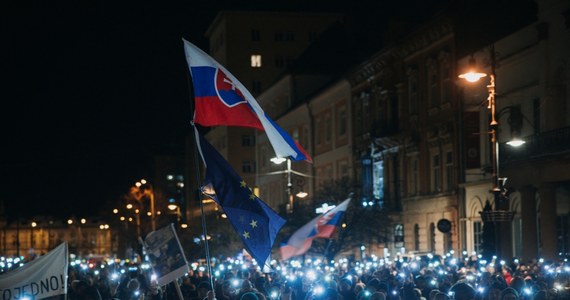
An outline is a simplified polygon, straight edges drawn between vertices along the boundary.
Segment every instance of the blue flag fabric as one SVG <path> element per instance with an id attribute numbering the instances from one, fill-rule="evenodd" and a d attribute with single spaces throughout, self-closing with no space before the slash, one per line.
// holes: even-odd
<path id="1" fill-rule="evenodd" d="M 254 193 L 232 168 L 229 164 L 205 139 L 195 128 L 196 139 L 199 151 L 206 166 L 204 185 L 201 190 L 213 199 L 221 206 L 230 222 L 240 237 L 246 249 L 259 265 L 263 265 L 269 256 L 277 234 L 286 221 L 281 217 L 259 198 Z"/>

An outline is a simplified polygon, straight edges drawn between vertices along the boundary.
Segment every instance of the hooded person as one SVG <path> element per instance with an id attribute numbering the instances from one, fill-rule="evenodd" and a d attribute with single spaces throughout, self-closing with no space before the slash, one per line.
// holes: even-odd
<path id="1" fill-rule="evenodd" d="M 349 277 L 344 277 L 340 280 L 339 285 L 339 292 L 343 299 L 344 300 L 356 300 L 356 296 L 357 296 L 354 290 L 352 281 Z"/>
<path id="2" fill-rule="evenodd" d="M 451 292 L 453 292 L 454 298 L 457 300 L 471 300 L 476 298 L 476 292 L 474 288 L 469 284 L 465 282 L 456 282 L 450 289 Z"/>

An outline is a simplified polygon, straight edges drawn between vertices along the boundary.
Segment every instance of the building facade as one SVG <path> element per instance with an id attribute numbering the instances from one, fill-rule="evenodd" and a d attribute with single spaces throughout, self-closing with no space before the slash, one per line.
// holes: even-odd
<path id="1" fill-rule="evenodd" d="M 445 253 L 458 247 L 457 218 L 459 171 L 458 100 L 455 94 L 454 78 L 455 70 L 455 44 L 453 23 L 449 18 L 434 19 L 397 43 L 384 49 L 356 68 L 349 76 L 352 88 L 354 151 L 355 166 L 363 194 L 362 206 L 378 205 L 391 212 L 393 224 L 393 235 L 385 241 L 383 246 L 393 252 L 430 252 Z M 445 224 L 450 226 L 438 229 L 438 224 Z"/>
<path id="2" fill-rule="evenodd" d="M 32 220 L 18 220 L 8 223 L 4 223 L 0 233 L 0 254 L 3 256 L 22 256 L 27 260 L 47 253 L 64 242 L 68 243 L 69 254 L 74 254 L 81 258 L 87 258 L 93 256 L 112 256 L 116 254 L 119 248 L 120 234 L 112 234 L 110 225 L 99 220 L 77 219 L 73 218 L 66 220 L 62 220 L 48 219 L 39 217 Z"/>
<path id="3" fill-rule="evenodd" d="M 500 254 L 506 257 L 521 257 L 526 260 L 537 258 L 553 259 L 569 256 L 569 230 L 570 170 L 569 149 L 566 141 L 570 140 L 569 87 L 569 72 L 566 63 L 569 59 L 570 48 L 569 3 L 562 1 L 537 1 L 539 10 L 537 21 L 493 43 L 493 48 L 487 47 L 474 51 L 474 56 L 485 73 L 490 73 L 492 64 L 496 69 L 496 119 L 498 123 L 499 161 L 499 177 L 504 178 L 509 200 L 508 210 L 514 213 L 513 220 L 502 224 L 499 244 Z M 466 168 L 465 199 L 465 221 L 466 250 L 480 251 L 483 223 L 480 214 L 487 200 L 496 208 L 487 172 L 482 172 L 492 159 L 488 134 L 480 135 L 481 165 L 474 169 Z M 480 132 L 489 131 L 489 110 L 479 104 L 486 99 L 488 79 L 474 84 L 462 85 L 466 109 L 479 115 Z M 527 143 L 515 148 L 505 143 L 513 138 L 520 138 Z M 466 65 L 470 57 L 464 57 L 459 64 Z M 489 60 L 494 54 L 494 61 Z"/>

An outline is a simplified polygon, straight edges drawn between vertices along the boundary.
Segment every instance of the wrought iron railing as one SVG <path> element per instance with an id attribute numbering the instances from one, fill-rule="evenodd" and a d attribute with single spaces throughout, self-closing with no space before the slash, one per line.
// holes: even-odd
<path id="1" fill-rule="evenodd" d="M 525 144 L 515 148 L 504 144 L 500 144 L 500 160 L 501 164 L 506 164 L 523 160 L 547 158 L 557 155 L 570 153 L 570 127 L 564 127 L 558 129 L 540 133 L 536 135 L 530 136 L 524 138 Z"/>

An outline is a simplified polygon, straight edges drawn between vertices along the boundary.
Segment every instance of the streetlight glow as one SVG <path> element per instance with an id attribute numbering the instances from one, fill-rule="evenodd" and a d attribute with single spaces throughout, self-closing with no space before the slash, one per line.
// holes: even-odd
<path id="1" fill-rule="evenodd" d="M 475 58 L 472 56 L 469 60 L 468 65 L 469 63 L 468 71 L 459 75 L 458 77 L 472 83 L 476 82 L 482 78 L 487 76 L 487 74 L 485 73 L 477 72 L 476 70 L 477 68 Z"/>
<path id="2" fill-rule="evenodd" d="M 286 161 L 288 159 L 281 157 L 274 157 L 269 160 L 276 164 L 280 164 Z"/>
<path id="3" fill-rule="evenodd" d="M 511 141 L 507 142 L 507 144 L 513 147 L 519 147 L 526 143 L 525 141 L 518 138 L 513 138 Z"/>
<path id="4" fill-rule="evenodd" d="M 467 80 L 469 82 L 476 82 L 480 80 L 482 78 L 487 76 L 487 74 L 483 73 L 473 72 L 475 71 L 469 71 L 469 72 L 461 74 L 457 77 Z"/>

